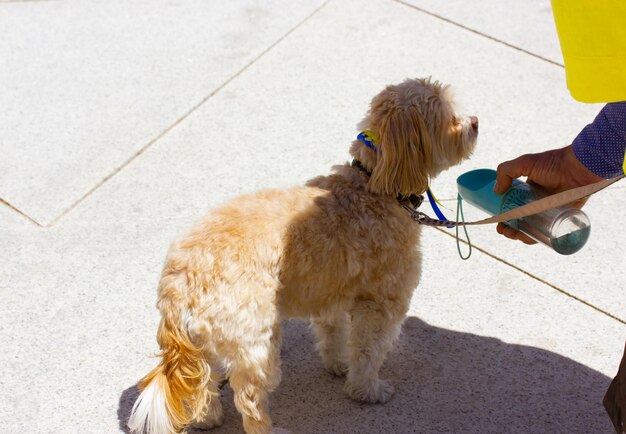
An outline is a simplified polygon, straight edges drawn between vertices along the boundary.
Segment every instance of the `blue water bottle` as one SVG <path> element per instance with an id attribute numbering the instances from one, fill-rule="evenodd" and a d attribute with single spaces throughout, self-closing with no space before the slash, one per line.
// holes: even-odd
<path id="1" fill-rule="evenodd" d="M 586 214 L 579 209 L 569 206 L 561 206 L 530 216 L 505 222 L 509 226 L 524 233 L 539 242 L 564 255 L 572 254 L 580 250 L 588 240 L 590 233 L 590 221 Z M 496 171 L 489 169 L 478 169 L 466 173 L 458 177 L 457 182 L 458 191 L 462 199 L 492 216 L 503 213 L 541 198 L 547 196 L 543 191 L 517 179 L 513 181 L 511 188 L 503 194 L 499 195 L 493 192 L 496 179 Z"/>

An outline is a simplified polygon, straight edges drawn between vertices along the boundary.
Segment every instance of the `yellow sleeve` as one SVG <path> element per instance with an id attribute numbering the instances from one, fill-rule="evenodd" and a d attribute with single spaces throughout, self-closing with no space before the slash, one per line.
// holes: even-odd
<path id="1" fill-rule="evenodd" d="M 567 85 L 571 94 L 576 100 L 587 103 L 626 101 L 626 0 L 551 0 L 557 30 L 565 63 Z"/>

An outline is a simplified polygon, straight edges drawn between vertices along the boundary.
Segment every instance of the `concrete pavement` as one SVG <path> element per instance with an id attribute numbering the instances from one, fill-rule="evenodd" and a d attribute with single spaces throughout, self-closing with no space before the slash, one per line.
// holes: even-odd
<path id="1" fill-rule="evenodd" d="M 481 119 L 478 147 L 472 160 L 441 175 L 433 184 L 434 192 L 453 207 L 456 176 L 473 168 L 490 167 L 520 154 L 568 144 L 600 108 L 574 102 L 568 94 L 548 1 L 329 0 L 288 2 L 117 1 L 56 1 L 0 1 L 0 334 L 3 350 L 0 354 L 0 420 L 6 433 L 109 433 L 122 431 L 137 392 L 133 384 L 155 364 L 157 312 L 153 305 L 160 268 L 169 242 L 211 207 L 246 191 L 299 184 L 349 159 L 347 150 L 370 100 L 385 84 L 427 75 L 453 85 L 460 106 Z M 283 341 L 283 382 L 271 398 L 274 423 L 295 433 L 543 433 L 610 433 L 612 429 L 600 401 L 617 368 L 626 335 L 621 244 L 626 231 L 620 225 L 623 184 L 592 197 L 586 209 L 594 226 L 588 245 L 574 256 L 562 257 L 541 246 L 529 247 L 500 238 L 490 226 L 469 231 L 477 250 L 469 262 L 458 259 L 453 238 L 433 228 L 423 230 L 424 276 L 416 291 L 402 337 L 382 371 L 396 386 L 396 396 L 383 407 L 351 402 L 342 391 L 342 382 L 326 374 L 313 347 L 311 334 L 304 322 L 287 321 Z M 224 389 L 226 422 L 215 433 L 242 432 L 229 388 Z M 467 206 L 466 218 L 482 216 Z"/>

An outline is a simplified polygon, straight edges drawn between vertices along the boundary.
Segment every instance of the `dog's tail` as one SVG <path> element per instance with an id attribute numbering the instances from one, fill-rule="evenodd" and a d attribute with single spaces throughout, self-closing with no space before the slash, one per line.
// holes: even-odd
<path id="1" fill-rule="evenodd" d="M 134 405 L 127 425 L 133 433 L 164 434 L 177 433 L 203 412 L 210 394 L 208 385 L 211 380 L 211 370 L 201 350 L 192 343 L 189 337 L 175 294 L 182 294 L 176 289 L 163 286 L 169 284 L 176 285 L 181 279 L 170 275 L 163 278 L 161 282 L 159 306 L 163 316 L 158 331 L 157 340 L 161 348 L 159 365 L 137 383 L 141 393 Z"/>

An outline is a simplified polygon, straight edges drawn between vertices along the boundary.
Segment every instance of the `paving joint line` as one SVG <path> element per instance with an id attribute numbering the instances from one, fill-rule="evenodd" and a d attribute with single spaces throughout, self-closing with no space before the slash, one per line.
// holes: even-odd
<path id="1" fill-rule="evenodd" d="M 498 257 L 491 253 L 473 244 L 472 248 L 512 268 L 545 285 L 570 298 L 604 315 L 625 325 L 626 325 L 626 321 L 601 308 L 596 306 L 589 302 L 549 282 L 503 259 Z M 447 232 L 441 228 L 435 227 L 436 230 L 456 240 L 456 237 L 452 234 Z M 464 240 L 460 240 L 464 245 L 470 245 Z"/>
<path id="2" fill-rule="evenodd" d="M 20 210 L 5 200 L 1 198 L 0 199 L 0 203 L 1 203 L 10 209 L 28 220 L 32 223 L 39 227 L 44 227 L 44 225 L 43 225 L 36 221 L 36 220 Z"/>
<path id="3" fill-rule="evenodd" d="M 269 52 L 299 28 L 328 4 L 332 0 L 326 0 L 302 20 L 284 34 L 242 68 L 211 92 L 168 127 L 152 139 L 145 145 L 137 151 L 128 159 L 97 183 L 80 198 L 63 211 L 49 223 L 44 227 L 51 227 L 84 201 L 99 188 L 124 169 L 159 140 L 175 128 L 211 98 L 238 77 Z"/>
<path id="4" fill-rule="evenodd" d="M 16 3 L 20 3 L 39 2 L 48 2 L 53 0 L 0 0 L 0 6 L 1 4 Z"/>
<path id="5" fill-rule="evenodd" d="M 450 19 L 402 0 L 391 0 L 397 3 L 401 4 L 430 16 L 436 18 L 473 33 L 491 40 L 524 53 L 554 65 L 564 68 L 564 65 L 560 63 L 547 58 L 515 45 L 489 35 Z"/>
<path id="6" fill-rule="evenodd" d="M 550 283 L 539 277 L 503 259 L 498 257 L 491 253 L 475 245 L 472 245 L 473 248 L 490 257 L 525 274 L 530 277 L 573 299 L 621 323 L 626 325 L 626 321 L 584 300 L 555 285 Z M 455 239 L 457 237 L 442 229 L 435 226 L 435 229 Z M 457 199 L 438 199 L 441 201 L 457 201 Z M 463 244 L 468 245 L 467 241 L 460 239 Z"/>

